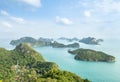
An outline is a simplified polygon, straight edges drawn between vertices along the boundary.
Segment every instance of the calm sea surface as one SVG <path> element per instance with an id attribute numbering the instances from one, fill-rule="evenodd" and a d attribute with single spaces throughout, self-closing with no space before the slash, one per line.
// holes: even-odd
<path id="1" fill-rule="evenodd" d="M 83 48 L 92 49 L 105 52 L 106 53 L 112 55 L 116 57 L 116 62 L 114 63 L 97 62 L 90 62 L 80 61 L 74 60 L 74 56 L 70 54 L 67 52 L 69 48 L 59 48 L 43 47 L 34 47 L 34 49 L 41 53 L 44 58 L 48 61 L 54 62 L 58 64 L 60 68 L 60 69 L 69 71 L 74 73 L 82 77 L 83 78 L 87 78 L 93 82 L 120 82 L 120 40 L 116 40 L 108 39 L 110 40 L 106 40 L 100 45 L 88 45 L 80 43 L 80 47 Z M 10 40 L 5 39 L 1 39 L 3 40 L 0 40 L 0 47 L 3 47 L 9 49 L 13 49 L 14 47 L 9 45 Z"/>

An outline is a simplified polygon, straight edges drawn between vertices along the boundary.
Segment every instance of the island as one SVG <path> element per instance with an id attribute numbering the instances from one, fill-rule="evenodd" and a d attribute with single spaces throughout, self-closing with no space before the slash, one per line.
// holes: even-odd
<path id="1" fill-rule="evenodd" d="M 58 40 L 64 40 L 70 42 L 74 42 L 72 41 L 77 42 L 79 42 L 87 44 L 96 45 L 100 45 L 100 42 L 103 42 L 103 39 L 97 39 L 93 37 L 89 37 L 80 39 L 75 37 L 71 38 L 61 37 L 62 38 L 58 38 Z"/>
<path id="2" fill-rule="evenodd" d="M 65 40 L 69 42 L 78 41 L 79 41 L 79 39 L 75 37 L 71 38 L 61 37 L 57 39 L 60 40 Z"/>
<path id="3" fill-rule="evenodd" d="M 38 40 L 39 43 L 43 43 L 45 47 L 46 46 L 51 46 L 51 44 L 54 40 L 50 38 L 46 38 L 40 37 Z"/>
<path id="4" fill-rule="evenodd" d="M 68 50 L 68 52 L 75 55 L 74 59 L 78 60 L 87 61 L 93 61 L 98 62 L 96 61 L 109 62 L 115 62 L 115 57 L 107 54 L 103 52 L 99 51 L 97 51 L 89 49 L 85 49 L 79 48 L 81 49 L 72 50 L 74 51 Z"/>
<path id="5" fill-rule="evenodd" d="M 57 48 L 79 48 L 79 43 L 74 43 L 66 45 L 62 44 L 63 43 L 59 43 L 55 41 L 51 44 L 52 47 Z"/>
<path id="6" fill-rule="evenodd" d="M 84 38 L 78 41 L 86 44 L 99 45 L 101 41 L 102 43 L 103 41 L 103 39 L 97 39 L 93 37 L 86 37 L 88 38 Z"/>
<path id="7" fill-rule="evenodd" d="M 40 47 L 47 46 L 55 48 L 79 48 L 79 43 L 75 43 L 77 42 L 70 44 L 66 45 L 62 43 L 60 43 L 56 41 L 52 40 L 54 39 L 44 38 L 40 37 L 38 40 L 31 37 L 23 37 L 21 38 L 16 40 L 12 40 L 10 43 L 10 44 L 15 46 L 20 44 L 21 43 L 29 43 L 31 46 L 36 47 Z"/>
<path id="8" fill-rule="evenodd" d="M 32 46 L 50 46 L 52 39 L 49 39 L 40 37 L 38 40 L 31 37 L 23 37 L 21 38 L 16 40 L 12 40 L 10 43 L 11 45 L 15 45 L 15 46 L 20 44 L 21 43 L 28 43 Z"/>
<path id="9" fill-rule="evenodd" d="M 59 69 L 58 65 L 53 62 L 49 62 L 44 59 L 41 54 L 32 49 L 32 47 L 28 44 L 24 43 L 20 43 L 22 44 L 17 45 L 15 49 L 11 50 L 7 50 L 3 48 L 0 48 L 0 82 L 91 82 L 87 79 L 83 79 L 75 74 L 67 71 L 63 71 Z"/>

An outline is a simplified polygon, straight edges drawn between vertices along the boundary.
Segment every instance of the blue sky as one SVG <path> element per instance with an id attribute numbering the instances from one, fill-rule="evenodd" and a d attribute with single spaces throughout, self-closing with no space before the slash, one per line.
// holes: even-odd
<path id="1" fill-rule="evenodd" d="M 62 37 L 60 36 L 69 37 L 77 37 L 79 38 L 91 36 L 98 38 L 115 38 L 115 39 L 119 38 L 120 32 L 120 0 L 1 0 L 0 3 L 0 38 L 17 38 L 25 36 L 31 36 L 36 38 L 43 37 Z"/>

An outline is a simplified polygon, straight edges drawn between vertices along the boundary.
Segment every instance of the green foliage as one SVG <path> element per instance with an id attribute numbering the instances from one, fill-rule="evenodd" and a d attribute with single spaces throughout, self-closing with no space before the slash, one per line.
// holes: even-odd
<path id="1" fill-rule="evenodd" d="M 50 71 L 44 76 L 49 77 L 53 79 L 57 79 L 58 81 L 59 82 L 83 82 L 85 81 L 81 79 L 81 78 L 74 74 L 66 71 L 62 71 L 58 70 L 54 71 L 52 70 Z"/>
<path id="2" fill-rule="evenodd" d="M 91 82 L 87 79 L 84 79 L 84 82 Z"/>
<path id="3" fill-rule="evenodd" d="M 75 59 L 79 60 L 90 61 L 99 61 L 110 62 L 114 62 L 115 61 L 115 57 L 112 56 L 102 52 L 98 51 L 96 51 L 88 49 L 76 49 L 78 50 L 69 51 L 71 50 L 67 51 L 72 54 L 75 54 Z"/>
<path id="4" fill-rule="evenodd" d="M 55 63 L 51 62 L 46 62 L 41 55 L 42 54 L 40 54 L 31 48 L 30 45 L 23 43 L 16 46 L 17 47 L 13 50 L 9 51 L 3 48 L 0 48 L 0 81 L 3 82 L 83 82 L 85 81 L 78 76 L 72 73 L 65 71 L 63 71 L 59 70 L 58 66 Z"/>

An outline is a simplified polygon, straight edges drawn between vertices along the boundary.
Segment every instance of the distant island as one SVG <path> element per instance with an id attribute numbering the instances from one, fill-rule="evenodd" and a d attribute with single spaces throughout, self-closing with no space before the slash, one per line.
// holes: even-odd
<path id="1" fill-rule="evenodd" d="M 97 39 L 93 37 L 89 37 L 81 39 L 76 38 L 76 37 L 72 38 L 68 38 L 62 37 L 57 39 L 60 40 L 65 40 L 69 42 L 75 42 L 67 45 L 66 45 L 62 43 L 60 43 L 56 41 L 53 39 L 48 38 L 44 38 L 40 37 L 41 38 L 37 39 L 30 37 L 23 37 L 21 38 L 16 40 L 12 40 L 10 43 L 10 44 L 15 46 L 20 44 L 21 43 L 28 43 L 32 46 L 36 47 L 49 46 L 53 47 L 54 48 L 79 48 L 80 44 L 79 46 L 79 42 L 86 43 L 84 44 L 98 45 L 101 43 L 99 42 L 103 42 L 103 39 Z"/>
<path id="2" fill-rule="evenodd" d="M 25 43 L 20 43 L 22 44 L 17 45 L 15 49 L 9 51 L 3 48 L 0 48 L 0 82 L 91 82 L 87 79 L 83 79 L 75 74 L 72 73 L 67 71 L 63 71 L 58 68 L 58 65 L 52 62 L 49 62 L 45 61 L 45 60 L 42 56 L 42 55 L 37 52 L 36 51 L 32 49 L 30 45 Z"/>
<path id="3" fill-rule="evenodd" d="M 71 42 L 75 41 L 79 41 L 79 39 L 75 37 L 73 38 L 71 38 L 61 37 L 57 39 L 60 40 L 65 40 Z"/>
<path id="4" fill-rule="evenodd" d="M 58 40 L 65 40 L 69 42 L 71 42 L 75 41 L 85 43 L 85 44 L 98 45 L 101 43 L 99 42 L 103 42 L 103 39 L 97 39 L 93 37 L 89 37 L 80 39 L 76 38 L 77 37 L 72 38 L 60 37 L 62 38 L 58 38 Z"/>
<path id="5" fill-rule="evenodd" d="M 86 37 L 88 38 L 84 38 L 78 41 L 86 44 L 88 44 L 99 45 L 101 41 L 102 43 L 103 41 L 103 39 L 97 39 L 93 37 Z"/>
<path id="6" fill-rule="evenodd" d="M 59 43 L 55 41 L 56 42 L 54 42 L 50 45 L 55 48 L 79 48 L 79 46 L 80 48 L 79 43 L 74 43 L 66 45 L 65 45 L 61 43 Z"/>
<path id="7" fill-rule="evenodd" d="M 38 40 L 31 37 L 23 37 L 21 38 L 16 40 L 12 40 L 10 43 L 11 45 L 15 45 L 15 46 L 20 44 L 21 43 L 28 43 L 32 46 L 50 46 L 52 41 L 53 41 L 53 39 L 43 38 L 42 37 L 38 39 Z"/>
<path id="8" fill-rule="evenodd" d="M 52 39 L 46 38 L 42 38 L 42 37 L 38 39 L 38 40 L 31 37 L 23 37 L 17 40 L 13 40 L 9 43 L 12 45 L 16 45 L 15 46 L 20 44 L 21 43 L 28 43 L 32 46 L 40 47 L 43 46 L 50 46 L 54 48 L 79 48 L 79 43 L 74 43 L 66 45 L 62 43 L 60 43 L 56 41 L 55 41 Z"/>
<path id="9" fill-rule="evenodd" d="M 114 57 L 103 52 L 93 50 L 89 49 L 85 49 L 79 48 L 81 49 L 72 50 L 74 51 L 68 50 L 68 52 L 75 55 L 75 57 L 73 57 L 77 60 L 88 61 L 94 61 L 98 62 L 96 61 L 109 62 L 115 62 L 115 57 Z"/>

